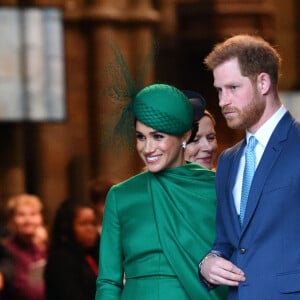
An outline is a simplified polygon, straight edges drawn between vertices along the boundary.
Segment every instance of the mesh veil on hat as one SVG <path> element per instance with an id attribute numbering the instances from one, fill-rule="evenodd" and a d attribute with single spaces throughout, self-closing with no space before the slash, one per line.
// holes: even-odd
<path id="1" fill-rule="evenodd" d="M 193 121 L 193 108 L 187 97 L 180 90 L 173 86 L 165 84 L 152 84 L 142 89 L 133 100 L 132 106 L 132 110 L 137 120 L 146 125 L 157 130 L 168 134 L 177 135 L 183 134 L 191 129 Z"/>
<path id="2" fill-rule="evenodd" d="M 172 86 L 165 84 L 154 84 L 144 87 L 145 76 L 154 59 L 155 52 L 151 52 L 144 62 L 138 69 L 136 81 L 133 77 L 126 62 L 120 50 L 116 45 L 112 44 L 112 49 L 114 56 L 114 60 L 107 66 L 105 74 L 109 74 L 110 84 L 103 89 L 101 94 L 107 96 L 117 107 L 108 115 L 102 117 L 105 129 L 102 133 L 101 142 L 102 145 L 113 145 L 112 149 L 120 149 L 120 147 L 127 146 L 131 149 L 134 149 L 134 142 L 136 138 L 135 129 L 135 120 L 138 120 L 148 126 L 162 132 L 174 135 L 180 135 L 191 129 L 193 121 L 193 109 L 187 97 L 178 89 Z"/>
<path id="3" fill-rule="evenodd" d="M 187 96 L 193 107 L 194 113 L 194 121 L 198 121 L 199 120 L 203 117 L 206 106 L 206 102 L 202 95 L 194 91 L 190 90 L 183 90 L 182 92 Z"/>

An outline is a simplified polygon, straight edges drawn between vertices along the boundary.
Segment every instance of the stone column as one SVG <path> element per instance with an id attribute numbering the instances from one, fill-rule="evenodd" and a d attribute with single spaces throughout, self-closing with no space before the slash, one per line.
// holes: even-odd
<path id="1" fill-rule="evenodd" d="M 0 138 L 1 142 L 0 153 L 0 177 L 1 181 L 0 188 L 0 206 L 4 205 L 8 197 L 25 191 L 25 157 L 26 151 L 24 141 L 24 129 L 22 128 L 22 124 L 12 123 L 11 124 L 5 123 L 0 123 Z"/>
<path id="2" fill-rule="evenodd" d="M 87 55 L 88 42 L 86 35 L 83 29 L 82 17 L 83 5 L 82 1 L 70 1 L 56 3 L 63 9 L 64 17 L 64 40 L 65 56 L 66 112 L 67 112 L 65 120 L 57 123 L 47 123 L 37 124 L 33 129 L 32 135 L 34 138 L 35 147 L 34 151 L 35 159 L 34 163 L 31 167 L 34 174 L 34 189 L 46 203 L 46 211 L 50 220 L 52 220 L 58 205 L 67 198 L 71 197 L 75 200 L 84 200 L 87 196 L 86 186 L 89 175 L 89 133 L 88 108 L 87 104 L 88 98 L 88 76 Z M 46 5 L 51 3 L 41 0 L 36 4 L 41 6 Z"/>
<path id="3" fill-rule="evenodd" d="M 150 1 L 123 1 L 113 4 L 108 1 L 94 1 L 88 12 L 86 19 L 89 23 L 91 27 L 91 42 L 94 62 L 92 72 L 93 82 L 91 99 L 94 109 L 91 117 L 93 125 L 92 135 L 93 153 L 93 160 L 95 163 L 94 174 L 97 175 L 112 177 L 118 180 L 122 180 L 140 171 L 142 167 L 139 159 L 136 154 L 125 147 L 121 147 L 112 150 L 113 144 L 106 143 L 101 143 L 100 140 L 107 140 L 107 133 L 111 131 L 113 125 L 118 118 L 116 115 L 116 107 L 107 95 L 103 95 L 99 92 L 111 83 L 109 78 L 101 73 L 113 59 L 112 51 L 110 47 L 110 43 L 116 43 L 129 66 L 130 71 L 134 74 L 137 70 L 138 59 L 145 57 L 149 52 L 153 43 L 153 27 L 158 20 L 158 14 L 151 8 Z M 148 82 L 152 77 L 152 71 L 148 77 Z M 117 78 L 113 74 L 112 78 Z M 111 121 L 107 121 L 110 117 Z"/>

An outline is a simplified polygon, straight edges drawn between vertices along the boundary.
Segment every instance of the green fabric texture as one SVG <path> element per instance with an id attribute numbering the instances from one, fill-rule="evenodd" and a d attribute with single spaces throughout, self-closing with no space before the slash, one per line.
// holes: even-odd
<path id="1" fill-rule="evenodd" d="M 201 284 L 198 277 L 198 263 L 211 248 L 215 237 L 215 211 L 216 207 L 215 178 L 214 172 L 193 163 L 189 163 L 180 167 L 172 168 L 156 173 L 146 171 L 124 182 L 113 187 L 109 192 L 106 201 L 100 249 L 100 273 L 97 280 L 96 300 L 130 300 L 134 299 L 153 300 L 202 300 L 211 299 L 215 300 L 226 299 L 227 288 L 220 287 L 209 292 Z M 127 283 L 123 286 L 123 277 L 125 273 Z"/>
<path id="2" fill-rule="evenodd" d="M 193 121 L 193 109 L 187 97 L 179 90 L 173 86 L 165 84 L 152 84 L 142 89 L 136 96 L 133 101 L 132 106 L 133 112 L 137 120 L 150 127 L 162 132 L 174 135 L 181 135 L 191 129 Z"/>

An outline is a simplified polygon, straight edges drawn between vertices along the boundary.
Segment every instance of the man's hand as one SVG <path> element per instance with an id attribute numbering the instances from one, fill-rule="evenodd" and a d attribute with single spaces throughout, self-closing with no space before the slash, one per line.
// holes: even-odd
<path id="1" fill-rule="evenodd" d="M 208 256 L 204 258 L 202 262 L 199 270 L 201 274 L 205 279 L 209 283 L 213 285 L 219 285 L 238 286 L 240 282 L 245 281 L 245 275 L 243 271 L 229 261 L 221 257 L 215 256 L 208 254 Z"/>

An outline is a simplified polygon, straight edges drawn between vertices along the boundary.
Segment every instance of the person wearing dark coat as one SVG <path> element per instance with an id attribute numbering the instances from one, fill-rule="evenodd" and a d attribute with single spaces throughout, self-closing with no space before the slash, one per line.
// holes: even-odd
<path id="1" fill-rule="evenodd" d="M 49 252 L 48 260 L 45 271 L 46 297 L 47 300 L 63 300 L 67 299 L 78 300 L 91 300 L 95 298 L 96 280 L 98 273 L 98 266 L 97 266 L 99 247 L 99 235 L 97 228 L 96 214 L 92 206 L 67 200 L 60 206 L 55 217 Z"/>

